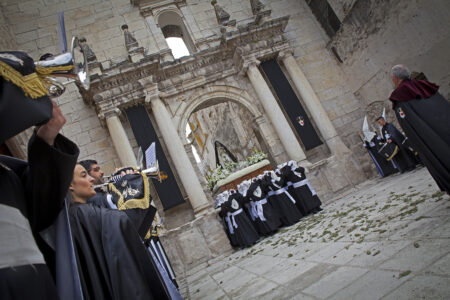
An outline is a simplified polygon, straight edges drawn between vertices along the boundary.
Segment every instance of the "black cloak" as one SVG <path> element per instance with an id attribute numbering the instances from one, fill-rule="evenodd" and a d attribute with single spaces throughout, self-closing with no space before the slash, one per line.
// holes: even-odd
<path id="1" fill-rule="evenodd" d="M 170 299 L 169 295 L 155 264 L 143 243 L 136 229 L 126 214 L 122 211 L 97 207 L 87 204 L 75 204 L 69 208 L 69 217 L 73 237 L 78 268 L 84 299 L 93 299 L 97 300 L 106 299 Z"/>
<path id="2" fill-rule="evenodd" d="M 450 104 L 437 92 L 428 98 L 411 98 L 407 100 L 409 93 L 402 93 L 403 97 L 399 97 L 399 94 L 394 91 L 390 99 L 393 103 L 394 110 L 399 123 L 408 137 L 413 148 L 417 151 L 422 162 L 427 168 L 441 190 L 450 194 Z M 405 89 L 405 85 L 401 85 L 396 90 L 400 89 Z M 423 81 L 418 81 L 415 86 L 419 85 Z"/>
<path id="3" fill-rule="evenodd" d="M 48 269 L 53 270 L 54 264 L 54 252 L 44 241 L 38 233 L 51 225 L 57 217 L 64 203 L 64 198 L 71 181 L 79 150 L 75 144 L 61 135 L 56 136 L 53 147 L 34 134 L 29 141 L 28 150 L 28 162 L 11 157 L 0 155 L 0 189 L 2 193 L 0 204 L 19 210 L 29 223 L 32 234 L 47 264 L 30 264 L 0 269 L 0 294 L 2 299 L 57 299 L 54 281 Z M 12 241 L 2 240 L 2 243 L 7 243 Z"/>

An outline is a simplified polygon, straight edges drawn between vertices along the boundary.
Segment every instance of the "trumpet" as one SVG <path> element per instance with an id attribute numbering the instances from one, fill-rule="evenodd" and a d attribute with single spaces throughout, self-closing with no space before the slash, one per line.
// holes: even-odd
<path id="1" fill-rule="evenodd" d="M 66 89 L 65 85 L 75 81 L 79 83 L 85 90 L 88 90 L 90 86 L 88 63 L 85 51 L 83 45 L 77 37 L 73 37 L 72 40 L 70 52 L 63 53 L 56 56 L 52 56 L 48 59 L 35 62 L 36 71 L 43 80 L 48 86 L 48 91 L 51 96 L 57 97 L 63 94 Z M 63 77 L 73 79 L 75 79 L 64 83 L 58 81 L 53 77 Z"/>
<path id="2" fill-rule="evenodd" d="M 167 176 L 164 171 L 159 170 L 159 165 L 158 160 L 155 165 L 155 166 L 142 170 L 140 170 L 140 168 L 135 169 L 133 168 L 136 172 L 137 173 L 142 173 L 153 179 L 155 179 L 159 182 L 161 182 L 166 179 L 167 179 Z M 93 186 L 95 187 L 93 188 L 99 188 L 104 187 L 108 185 L 121 179 L 124 175 L 118 174 L 120 171 L 128 169 L 129 168 L 124 168 L 113 174 L 108 176 L 104 176 L 103 178 L 105 182 L 105 183 Z"/>

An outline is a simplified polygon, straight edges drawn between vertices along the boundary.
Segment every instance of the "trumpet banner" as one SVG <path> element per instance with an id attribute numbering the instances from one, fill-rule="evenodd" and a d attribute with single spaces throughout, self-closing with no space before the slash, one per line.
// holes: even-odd
<path id="1" fill-rule="evenodd" d="M 148 209 L 150 202 L 150 197 L 149 184 L 148 179 L 146 175 L 142 173 L 137 173 L 133 174 L 128 174 L 121 177 L 116 181 L 108 185 L 108 190 L 112 196 L 112 200 L 117 206 L 119 210 L 133 209 L 137 208 L 144 209 Z"/>
<path id="2" fill-rule="evenodd" d="M 112 197 L 112 202 L 115 203 L 119 210 L 124 210 L 137 229 L 140 236 L 144 239 L 150 238 L 152 225 L 156 212 L 156 208 L 150 204 L 151 200 L 148 177 L 143 173 L 134 173 L 121 176 L 116 180 L 108 185 L 108 190 Z"/>

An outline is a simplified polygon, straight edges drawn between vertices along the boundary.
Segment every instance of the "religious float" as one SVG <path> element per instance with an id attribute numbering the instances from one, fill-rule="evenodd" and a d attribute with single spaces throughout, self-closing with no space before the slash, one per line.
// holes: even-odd
<path id="1" fill-rule="evenodd" d="M 237 189 L 237 185 L 245 180 L 250 179 L 264 172 L 272 170 L 271 166 L 266 154 L 264 152 L 254 151 L 252 155 L 248 157 L 245 161 L 234 162 L 230 160 L 223 162 L 215 169 L 208 172 L 207 177 L 207 181 L 208 187 L 213 194 L 215 195 L 229 189 Z"/>

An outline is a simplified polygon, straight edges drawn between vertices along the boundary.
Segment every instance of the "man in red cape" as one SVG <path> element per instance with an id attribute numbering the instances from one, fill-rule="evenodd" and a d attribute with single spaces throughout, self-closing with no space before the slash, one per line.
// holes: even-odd
<path id="1" fill-rule="evenodd" d="M 397 65 L 392 68 L 391 75 L 395 88 L 389 98 L 392 101 L 394 110 L 399 123 L 404 131 L 414 149 L 418 152 L 423 163 L 427 168 L 441 190 L 450 195 L 450 105 L 446 99 L 438 92 L 439 86 L 424 80 L 414 80 L 410 79 L 410 71 L 403 65 Z"/>

